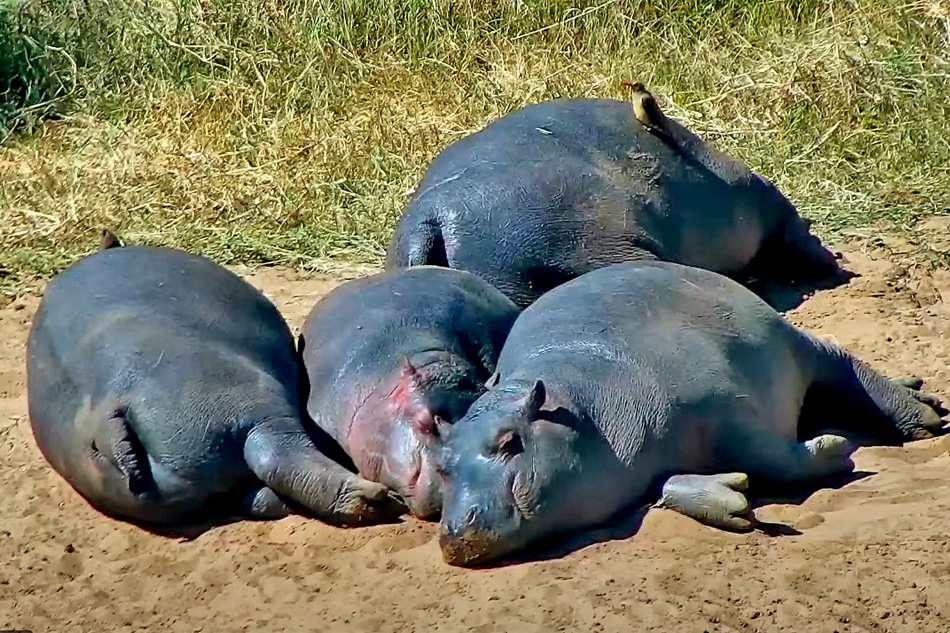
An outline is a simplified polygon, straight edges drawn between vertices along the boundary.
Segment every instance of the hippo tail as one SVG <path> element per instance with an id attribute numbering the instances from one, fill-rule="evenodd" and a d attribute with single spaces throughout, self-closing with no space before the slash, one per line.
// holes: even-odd
<path id="1" fill-rule="evenodd" d="M 155 513 L 155 487 L 147 454 L 129 421 L 127 408 L 113 401 L 84 410 L 75 421 L 74 434 L 64 433 L 64 429 L 47 425 L 34 425 L 34 434 L 41 451 L 57 472 L 90 503 L 98 510 L 113 517 L 151 523 L 174 519 L 173 513 L 159 517 Z"/>
<path id="2" fill-rule="evenodd" d="M 448 267 L 448 260 L 441 225 L 432 220 L 425 220 L 410 226 L 401 224 L 393 238 L 387 254 L 386 265 L 387 270 L 424 265 L 430 265 Z"/>
<path id="3" fill-rule="evenodd" d="M 134 497 L 146 492 L 151 488 L 148 457 L 144 448 L 131 425 L 128 418 L 128 408 L 118 405 L 113 407 L 104 415 L 93 413 L 98 419 L 89 419 L 90 437 L 84 447 L 91 450 L 91 457 L 99 470 L 110 470 L 126 482 L 129 491 Z"/>

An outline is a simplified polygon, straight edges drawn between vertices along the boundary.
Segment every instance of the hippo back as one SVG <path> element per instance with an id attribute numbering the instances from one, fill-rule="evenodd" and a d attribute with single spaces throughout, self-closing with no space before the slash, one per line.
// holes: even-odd
<path id="1" fill-rule="evenodd" d="M 48 286 L 33 326 L 55 329 L 63 340 L 77 340 L 88 334 L 91 329 L 118 314 L 129 314 L 142 319 L 142 325 L 152 322 L 165 323 L 181 331 L 184 336 L 192 335 L 205 341 L 216 340 L 238 347 L 263 365 L 272 365 L 275 350 L 280 354 L 293 347 L 293 337 L 286 323 L 274 305 L 255 288 L 233 273 L 202 257 L 169 248 L 141 246 L 125 246 L 99 252 L 82 259 L 56 277 Z"/>
<path id="2" fill-rule="evenodd" d="M 451 353 L 470 361 L 488 375 L 493 369 L 507 334 L 518 313 L 517 309 L 502 293 L 480 278 L 468 272 L 431 266 L 421 266 L 410 269 L 386 272 L 351 281 L 336 288 L 320 300 L 309 315 L 303 329 L 302 352 L 310 383 L 310 412 L 315 418 L 338 419 L 340 412 L 336 407 L 353 407 L 352 400 L 395 375 L 401 362 L 428 350 Z M 351 398 L 340 395 L 355 390 Z"/>
<path id="3" fill-rule="evenodd" d="M 762 194 L 775 188 L 734 160 L 715 161 L 718 154 L 708 151 L 701 161 L 640 126 L 627 102 L 604 99 L 550 100 L 501 117 L 481 131 L 453 143 L 434 160 L 400 220 L 387 257 L 388 268 L 428 263 L 470 270 L 484 277 L 523 306 L 544 292 L 576 276 L 605 265 L 631 260 L 646 252 L 660 258 L 731 274 L 742 270 L 755 256 L 765 236 L 795 211 L 782 196 L 770 200 Z M 679 125 L 677 135 L 691 134 Z"/>
<path id="4" fill-rule="evenodd" d="M 630 446 L 630 419 L 666 419 L 670 407 L 710 405 L 719 393 L 734 393 L 734 384 L 765 392 L 783 384 L 782 373 L 800 359 L 795 344 L 798 337 L 791 325 L 754 293 L 720 274 L 672 263 L 655 261 L 617 264 L 594 271 L 554 289 L 525 310 L 514 324 L 497 366 L 503 380 L 520 377 L 543 380 L 555 392 L 569 393 L 571 400 L 584 410 L 621 456 Z M 784 388 L 774 396 L 776 401 L 784 398 Z"/>

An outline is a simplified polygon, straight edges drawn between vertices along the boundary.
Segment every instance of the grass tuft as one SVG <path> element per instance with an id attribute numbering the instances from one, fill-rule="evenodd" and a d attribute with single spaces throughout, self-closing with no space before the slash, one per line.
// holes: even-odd
<path id="1" fill-rule="evenodd" d="M 605 0 L 335 0 L 0 0 L 0 254 L 0 292 L 12 296 L 96 247 L 101 226 L 109 226 L 130 242 L 172 245 L 203 253 L 223 263 L 281 263 L 317 269 L 339 260 L 379 263 L 398 215 L 429 161 L 450 142 L 523 105 L 561 96 L 622 96 L 620 81 L 638 78 L 651 88 L 667 112 L 776 182 L 827 237 L 894 230 L 914 233 L 921 219 L 950 212 L 950 0 L 897 1 Z"/>

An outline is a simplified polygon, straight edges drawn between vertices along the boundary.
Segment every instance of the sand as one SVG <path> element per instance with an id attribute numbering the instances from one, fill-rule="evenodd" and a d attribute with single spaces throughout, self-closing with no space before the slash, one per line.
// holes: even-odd
<path id="1" fill-rule="evenodd" d="M 533 561 L 487 570 L 463 570 L 443 564 L 432 525 L 411 519 L 400 525 L 346 530 L 296 516 L 273 522 L 244 522 L 217 527 L 188 539 L 158 536 L 96 513 L 45 464 L 32 440 L 27 417 L 24 370 L 25 339 L 38 299 L 27 296 L 0 311 L 0 627 L 41 631 L 201 631 L 223 633 L 234 631 L 456 631 L 463 632 L 645 631 L 950 632 L 950 484 L 950 436 L 893 447 L 863 448 L 854 460 L 865 476 L 837 489 L 821 489 L 802 502 L 769 503 L 756 508 L 758 518 L 775 524 L 772 529 L 742 535 L 715 530 L 667 510 L 638 511 L 618 526 L 596 532 Z M 788 316 L 817 335 L 829 335 L 889 375 L 917 374 L 927 379 L 928 388 L 950 398 L 950 271 L 929 272 L 853 246 L 846 253 L 849 268 L 862 275 L 844 287 L 819 293 Z M 338 281 L 302 277 L 292 271 L 273 268 L 244 273 L 273 299 L 296 329 L 315 300 Z"/>

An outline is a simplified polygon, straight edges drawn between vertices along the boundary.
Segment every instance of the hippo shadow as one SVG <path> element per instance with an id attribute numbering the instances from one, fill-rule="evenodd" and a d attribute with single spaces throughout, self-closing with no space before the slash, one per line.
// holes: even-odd
<path id="1" fill-rule="evenodd" d="M 246 521 L 247 517 L 236 516 L 224 516 L 212 518 L 185 524 L 174 525 L 154 524 L 131 520 L 124 521 L 144 531 L 156 536 L 187 542 L 194 541 L 207 532 L 236 523 Z"/>
<path id="2" fill-rule="evenodd" d="M 133 520 L 119 519 L 154 535 L 189 542 L 195 540 L 207 532 L 236 523 L 261 521 L 238 513 L 232 513 L 234 506 L 233 497 L 223 493 L 221 497 L 208 503 L 204 508 L 203 514 L 209 517 L 175 525 L 149 523 Z M 357 473 L 356 466 L 338 443 L 322 429 L 310 419 L 309 415 L 304 414 L 302 421 L 307 432 L 319 452 L 349 471 Z M 316 520 L 312 513 L 292 500 L 282 497 L 283 501 L 291 512 L 288 516 L 294 515 Z M 401 518 L 395 518 L 388 523 L 401 523 Z"/>
<path id="3" fill-rule="evenodd" d="M 624 541 L 633 538 L 639 531 L 648 513 L 653 508 L 651 503 L 637 506 L 629 510 L 622 511 L 613 519 L 602 525 L 577 533 L 557 536 L 541 543 L 517 556 L 479 566 L 483 570 L 561 559 L 594 545 L 615 541 Z M 855 471 L 843 476 L 836 476 L 818 481 L 804 487 L 800 485 L 778 486 L 771 483 L 760 486 L 764 489 L 757 493 L 756 487 L 750 487 L 748 496 L 752 510 L 775 504 L 800 505 L 818 491 L 826 489 L 838 489 L 877 473 L 865 471 Z M 753 531 L 775 538 L 802 535 L 801 531 L 787 524 L 762 521 L 757 521 Z M 715 531 L 720 528 L 709 527 Z"/>
<path id="4" fill-rule="evenodd" d="M 528 563 L 549 561 L 563 558 L 571 554 L 596 544 L 630 539 L 638 532 L 651 506 L 641 505 L 629 510 L 623 511 L 606 523 L 581 532 L 552 537 L 523 552 L 519 555 L 477 566 L 484 569 L 500 568 Z"/>
<path id="5" fill-rule="evenodd" d="M 838 490 L 854 482 L 860 481 L 877 473 L 869 471 L 852 471 L 851 473 L 836 476 L 817 481 L 806 487 L 769 483 L 760 490 L 755 486 L 749 488 L 748 496 L 752 511 L 771 505 L 801 505 L 820 490 Z M 781 536 L 797 536 L 803 533 L 799 530 L 784 523 L 777 523 L 758 520 L 754 529 L 768 536 L 776 537 Z"/>
<path id="6" fill-rule="evenodd" d="M 860 277 L 859 274 L 844 270 L 840 275 L 809 282 L 795 283 L 785 283 L 769 280 L 747 279 L 742 280 L 743 284 L 758 295 L 775 310 L 779 312 L 787 312 L 798 307 L 817 292 L 836 288 L 848 284 L 852 279 Z"/>

